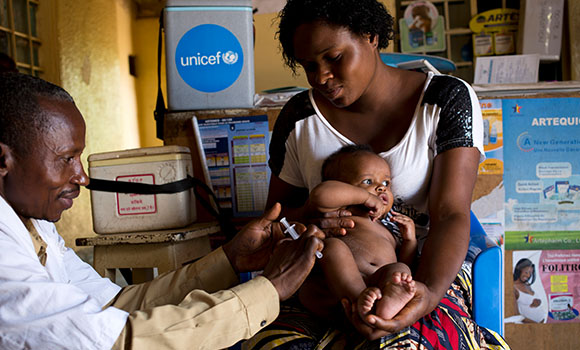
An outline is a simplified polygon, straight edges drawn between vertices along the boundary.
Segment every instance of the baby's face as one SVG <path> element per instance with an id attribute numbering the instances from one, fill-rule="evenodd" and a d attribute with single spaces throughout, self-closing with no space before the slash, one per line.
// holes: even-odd
<path id="1" fill-rule="evenodd" d="M 347 155 L 345 159 L 341 162 L 343 176 L 341 176 L 341 180 L 355 186 L 365 189 L 370 193 L 376 195 L 383 200 L 386 205 L 392 206 L 393 202 L 393 195 L 391 191 L 391 178 L 390 167 L 384 159 L 374 154 L 366 152 L 358 152 L 351 155 Z"/>

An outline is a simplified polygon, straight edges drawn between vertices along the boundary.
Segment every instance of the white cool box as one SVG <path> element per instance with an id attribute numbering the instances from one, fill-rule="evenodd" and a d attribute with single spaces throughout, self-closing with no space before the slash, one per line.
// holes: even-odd
<path id="1" fill-rule="evenodd" d="M 91 191 L 91 199 L 94 231 L 99 234 L 150 231 L 177 228 L 187 226 L 196 220 L 195 198 L 192 188 L 186 191 L 170 194 L 156 194 L 152 195 L 130 194 L 96 191 Z M 193 176 L 190 151 L 187 147 L 175 146 L 163 146 L 94 154 L 88 156 L 90 177 L 96 179 L 143 183 L 160 185 L 185 179 L 188 175 Z"/>

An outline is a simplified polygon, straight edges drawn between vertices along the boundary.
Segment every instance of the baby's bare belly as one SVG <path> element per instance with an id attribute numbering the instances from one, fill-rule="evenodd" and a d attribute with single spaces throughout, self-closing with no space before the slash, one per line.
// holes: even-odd
<path id="1" fill-rule="evenodd" d="M 353 217 L 355 224 L 355 228 L 347 230 L 347 234 L 340 239 L 348 245 L 354 257 L 358 267 L 363 276 L 369 276 L 382 266 L 397 261 L 395 249 L 396 245 L 395 239 L 389 231 L 379 222 L 372 222 L 367 219 L 359 217 Z"/>

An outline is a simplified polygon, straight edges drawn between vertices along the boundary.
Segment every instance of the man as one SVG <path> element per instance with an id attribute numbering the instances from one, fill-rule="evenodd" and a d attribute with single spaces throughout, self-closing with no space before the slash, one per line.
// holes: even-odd
<path id="1" fill-rule="evenodd" d="M 265 213 L 263 217 L 248 224 L 228 243 L 197 262 L 163 275 L 148 283 L 120 288 L 107 279 L 101 277 L 87 264 L 81 261 L 71 249 L 65 247 L 52 222 L 59 220 L 63 211 L 71 207 L 82 186 L 89 184 L 80 159 L 85 143 L 85 123 L 71 97 L 63 89 L 37 78 L 16 73 L 2 73 L 0 80 L 0 349 L 7 349 L 180 349 L 215 349 L 224 348 L 251 336 L 275 319 L 279 309 L 279 301 L 287 298 L 295 292 L 313 266 L 315 251 L 322 249 L 322 232 L 311 226 L 298 241 L 285 240 L 278 224 L 272 224 L 281 211 L 278 204 Z M 238 272 L 263 269 L 263 275 L 236 287 Z"/>

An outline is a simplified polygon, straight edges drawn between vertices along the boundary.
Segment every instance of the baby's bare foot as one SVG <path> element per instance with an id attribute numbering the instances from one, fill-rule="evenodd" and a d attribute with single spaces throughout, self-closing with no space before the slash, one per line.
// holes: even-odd
<path id="1" fill-rule="evenodd" d="M 376 301 L 382 298 L 382 294 L 379 288 L 375 287 L 368 287 L 363 291 L 357 300 L 357 310 L 361 318 L 364 319 L 364 316 L 371 312 Z"/>
<path id="2" fill-rule="evenodd" d="M 390 319 L 396 315 L 413 297 L 416 291 L 415 282 L 410 274 L 406 272 L 394 272 L 390 280 L 386 284 L 382 291 L 382 297 L 376 304 L 376 315 L 385 319 Z"/>

